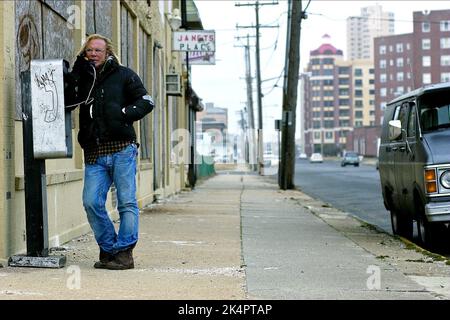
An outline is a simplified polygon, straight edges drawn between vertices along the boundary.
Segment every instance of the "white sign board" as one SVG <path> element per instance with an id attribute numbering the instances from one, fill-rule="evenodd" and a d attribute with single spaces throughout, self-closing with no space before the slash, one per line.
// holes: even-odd
<path id="1" fill-rule="evenodd" d="M 177 31 L 173 33 L 173 51 L 181 51 L 190 52 L 194 51 L 201 52 L 215 52 L 215 30 L 190 30 L 188 31 Z"/>
<path id="2" fill-rule="evenodd" d="M 194 65 L 215 65 L 215 52 L 188 52 L 188 54 L 189 64 Z M 186 64 L 186 57 L 187 56 L 183 55 L 183 63 Z"/>
<path id="3" fill-rule="evenodd" d="M 32 60 L 30 67 L 32 120 L 33 134 L 33 146 L 35 159 L 56 158 L 66 157 L 68 151 L 66 143 L 65 120 L 64 89 L 63 66 L 63 60 Z"/>

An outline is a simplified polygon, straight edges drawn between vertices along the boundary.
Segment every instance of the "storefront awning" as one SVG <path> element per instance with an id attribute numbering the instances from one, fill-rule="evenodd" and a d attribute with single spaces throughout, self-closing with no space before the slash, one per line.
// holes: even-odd
<path id="1" fill-rule="evenodd" d="M 194 111 L 199 112 L 203 111 L 204 109 L 204 105 L 201 100 L 202 100 L 190 86 L 187 90 L 187 96 L 189 107 L 193 109 Z"/>
<path id="2" fill-rule="evenodd" d="M 186 0 L 186 4 L 187 22 L 187 28 L 190 30 L 204 30 L 203 27 L 198 10 L 195 4 L 194 0 Z"/>

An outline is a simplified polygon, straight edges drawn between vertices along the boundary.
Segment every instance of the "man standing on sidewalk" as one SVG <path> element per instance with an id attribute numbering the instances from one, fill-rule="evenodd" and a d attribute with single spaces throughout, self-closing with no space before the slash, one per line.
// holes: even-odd
<path id="1" fill-rule="evenodd" d="M 99 261 L 94 264 L 94 268 L 100 268 L 118 270 L 135 268 L 132 251 L 138 240 L 139 211 L 136 198 L 136 162 L 139 144 L 137 142 L 133 122 L 141 119 L 153 110 L 154 104 L 138 75 L 130 69 L 120 64 L 109 39 L 99 34 L 89 36 L 79 52 L 70 75 L 71 85 L 67 88 L 66 103 L 74 108 L 80 105 L 78 141 L 84 150 L 85 170 L 83 196 L 83 205 L 86 211 L 88 220 L 100 249 Z M 113 182 L 117 191 L 118 207 L 120 225 L 117 233 L 105 207 L 107 194 Z"/>

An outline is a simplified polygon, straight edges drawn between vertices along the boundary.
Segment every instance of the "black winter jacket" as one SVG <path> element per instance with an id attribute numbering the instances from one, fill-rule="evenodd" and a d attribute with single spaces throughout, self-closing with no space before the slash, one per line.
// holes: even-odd
<path id="1" fill-rule="evenodd" d="M 121 65 L 112 57 L 106 61 L 101 71 L 96 71 L 92 63 L 79 56 L 74 64 L 69 83 L 70 88 L 66 89 L 66 105 L 80 104 L 79 118 L 80 122 L 80 129 L 78 133 L 78 141 L 83 149 L 88 144 L 112 141 L 136 141 L 136 134 L 133 126 L 133 122 L 141 119 L 153 110 L 154 104 L 138 75 L 130 69 Z"/>

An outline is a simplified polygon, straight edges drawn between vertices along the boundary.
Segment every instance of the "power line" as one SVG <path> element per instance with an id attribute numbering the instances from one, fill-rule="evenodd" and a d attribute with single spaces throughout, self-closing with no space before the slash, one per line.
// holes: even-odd
<path id="1" fill-rule="evenodd" d="M 380 21 L 404 22 L 407 23 L 417 23 L 428 22 L 432 24 L 440 24 L 441 22 L 442 21 L 426 20 L 415 21 L 413 20 L 408 20 L 392 18 L 377 18 L 373 17 L 353 16 L 349 16 L 345 18 L 336 18 L 320 13 L 307 12 L 308 15 L 312 15 L 321 16 L 329 20 L 336 21 L 346 21 L 349 19 L 354 19 Z"/>

